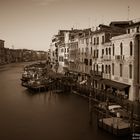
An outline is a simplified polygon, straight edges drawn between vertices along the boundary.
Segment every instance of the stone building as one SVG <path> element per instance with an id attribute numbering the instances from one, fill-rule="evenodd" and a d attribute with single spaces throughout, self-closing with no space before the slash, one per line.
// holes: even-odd
<path id="1" fill-rule="evenodd" d="M 122 94 L 128 96 L 128 99 L 131 100 L 140 100 L 139 83 L 140 75 L 140 71 L 139 67 L 140 63 L 140 51 L 139 47 L 140 33 L 140 22 L 136 22 L 138 23 L 132 23 L 128 26 L 126 28 L 127 33 L 122 35 L 116 36 L 111 39 L 113 49 L 112 58 L 112 70 L 111 79 L 114 81 L 121 83 L 125 85 L 124 88 L 125 88 L 124 91 L 121 92 Z"/>
<path id="2" fill-rule="evenodd" d="M 79 68 L 80 72 L 89 74 L 91 69 L 92 69 L 92 49 L 91 44 L 92 46 L 92 40 L 91 33 L 92 33 L 90 28 L 88 29 L 84 29 L 79 35 L 78 47 L 80 60 L 80 66 Z"/>
<path id="3" fill-rule="evenodd" d="M 5 52 L 4 43 L 5 41 L 4 40 L 0 40 L 0 64 L 4 64 L 5 62 Z"/>
<path id="4" fill-rule="evenodd" d="M 5 63 L 7 64 L 11 63 L 12 60 L 11 55 L 11 50 L 9 48 L 5 48 Z"/>
<path id="5" fill-rule="evenodd" d="M 113 98 L 118 98 L 122 100 L 128 99 L 133 101 L 136 100 L 140 100 L 140 51 L 139 47 L 140 33 L 140 22 L 126 21 L 117 21 L 111 22 L 108 26 L 102 24 L 93 31 L 91 29 L 77 30 L 67 30 L 59 31 L 58 60 L 59 63 L 64 69 L 65 65 L 65 60 L 68 60 L 69 64 L 68 70 L 79 75 L 79 74 L 83 74 L 87 75 L 91 77 L 91 85 L 93 89 L 97 90 L 101 93 L 108 94 L 108 90 L 112 94 Z M 81 80 L 87 79 L 88 78 L 83 76 Z"/>
<path id="6" fill-rule="evenodd" d="M 68 58 L 69 62 L 69 70 L 75 72 L 73 71 L 77 72 L 80 72 L 80 57 L 79 44 L 78 46 L 79 41 L 79 37 L 80 31 L 78 30 L 72 30 L 70 34 L 70 38 L 68 46 L 69 46 L 69 60 Z"/>
<path id="7" fill-rule="evenodd" d="M 51 42 L 50 47 L 50 58 L 52 63 L 54 63 L 58 62 L 58 40 L 59 42 L 58 37 L 57 35 L 54 35 Z"/>
<path id="8" fill-rule="evenodd" d="M 120 87 L 116 87 L 117 83 L 113 83 L 111 79 L 111 63 L 112 57 L 111 59 L 112 49 L 112 43 L 110 39 L 115 36 L 122 35 L 120 34 L 125 34 L 126 32 L 123 28 L 130 24 L 128 23 L 130 22 L 120 22 L 114 23 L 112 22 L 109 26 L 100 24 L 99 27 L 92 33 L 92 37 L 93 43 L 92 42 L 93 60 L 93 65 L 91 73 L 92 75 L 92 82 L 93 88 L 102 92 L 105 91 L 105 93 L 108 89 L 112 89 L 113 87 L 113 90 Z"/>
<path id="9" fill-rule="evenodd" d="M 54 63 L 58 62 L 59 64 L 59 70 L 57 71 L 62 72 L 63 72 L 67 70 L 69 66 L 69 48 L 71 45 L 70 46 L 72 39 L 72 34 L 76 31 L 72 29 L 73 30 L 59 30 L 58 34 L 53 37 L 52 42 L 50 46 L 51 60 Z"/>

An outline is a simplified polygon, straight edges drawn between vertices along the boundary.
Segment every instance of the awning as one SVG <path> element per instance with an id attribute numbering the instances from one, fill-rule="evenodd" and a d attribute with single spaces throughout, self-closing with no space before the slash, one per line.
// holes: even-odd
<path id="1" fill-rule="evenodd" d="M 91 76 L 92 80 L 94 80 L 98 81 L 102 80 L 102 77 L 100 76 Z"/>
<path id="2" fill-rule="evenodd" d="M 107 79 L 102 79 L 102 81 L 101 82 L 108 86 L 116 89 L 123 90 L 131 86 L 123 83 L 121 83 Z"/>
<path id="3" fill-rule="evenodd" d="M 85 75 L 89 75 L 89 74 L 81 72 L 71 70 L 67 71 L 72 74 L 76 73 L 75 74 Z"/>

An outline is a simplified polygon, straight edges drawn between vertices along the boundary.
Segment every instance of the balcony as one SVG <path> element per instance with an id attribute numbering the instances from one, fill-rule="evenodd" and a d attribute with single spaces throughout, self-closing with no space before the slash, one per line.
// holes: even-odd
<path id="1" fill-rule="evenodd" d="M 115 58 L 115 60 L 121 61 L 125 59 L 124 55 L 116 55 Z"/>
<path id="2" fill-rule="evenodd" d="M 103 73 L 99 71 L 90 70 L 90 74 L 96 76 L 101 76 L 101 78 Z"/>
<path id="3" fill-rule="evenodd" d="M 96 56 L 91 57 L 94 59 L 95 59 L 99 58 Z"/>
<path id="4" fill-rule="evenodd" d="M 88 52 L 85 52 L 85 55 L 86 57 L 90 55 L 89 54 Z"/>
<path id="5" fill-rule="evenodd" d="M 67 61 L 74 63 L 74 59 L 70 59 Z"/>
<path id="6" fill-rule="evenodd" d="M 111 74 L 109 74 L 103 73 L 103 78 L 106 79 L 111 79 Z"/>
<path id="7" fill-rule="evenodd" d="M 100 58 L 104 61 L 111 61 L 111 55 L 104 55 Z"/>

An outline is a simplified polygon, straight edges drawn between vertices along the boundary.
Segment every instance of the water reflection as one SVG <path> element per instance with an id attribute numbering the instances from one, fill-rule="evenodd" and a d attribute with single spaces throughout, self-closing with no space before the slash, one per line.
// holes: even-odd
<path id="1" fill-rule="evenodd" d="M 89 124 L 89 120 L 88 101 L 76 95 L 64 93 L 63 94 L 59 93 L 51 92 L 33 93 L 28 90 L 20 85 L 20 80 L 21 76 L 19 71 L 21 71 L 23 65 L 14 66 L 5 71 L 0 72 L 0 108 L 1 112 L 0 119 L 0 140 L 59 140 L 57 139 L 64 140 L 91 140 L 95 139 L 102 140 L 106 139 L 109 140 L 113 140 L 122 139 L 113 136 L 98 128 L 96 122 L 96 116 L 97 115 L 93 114 L 93 122 L 91 127 Z M 121 138 L 124 140 L 126 138 Z"/>
<path id="2" fill-rule="evenodd" d="M 23 91 L 23 95 L 24 94 L 29 98 L 32 100 L 34 99 L 32 98 L 36 98 L 37 100 L 37 97 L 40 101 L 41 102 L 45 103 L 43 104 L 49 104 L 47 105 L 51 104 L 55 105 L 57 101 L 58 96 L 60 96 L 60 94 L 61 94 L 62 97 L 64 95 L 62 93 L 58 93 L 52 92 L 54 91 L 40 92 L 35 92 L 27 89 Z"/>

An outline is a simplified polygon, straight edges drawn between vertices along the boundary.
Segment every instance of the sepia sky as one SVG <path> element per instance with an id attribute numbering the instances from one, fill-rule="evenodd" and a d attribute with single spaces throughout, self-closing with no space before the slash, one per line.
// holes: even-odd
<path id="1" fill-rule="evenodd" d="M 85 28 L 96 26 L 101 23 L 108 24 L 112 21 L 117 20 L 123 20 L 140 18 L 140 0 L 0 0 L 0 39 L 5 40 L 5 47 L 12 48 L 19 48 L 23 49 L 24 48 L 38 50 L 43 50 L 48 51 L 52 36 L 57 33 L 59 29 L 71 29 L 72 27 L 80 29 Z M 131 8 L 128 11 L 128 6 Z"/>

